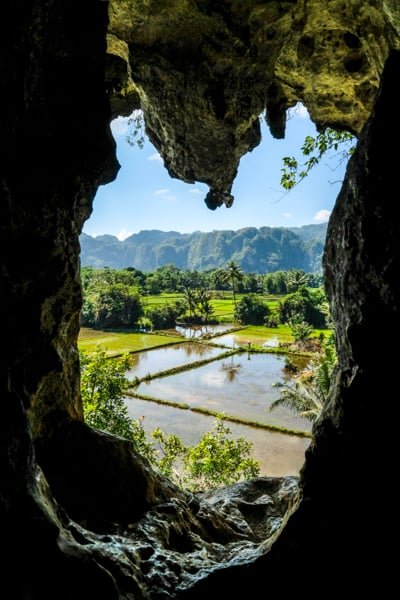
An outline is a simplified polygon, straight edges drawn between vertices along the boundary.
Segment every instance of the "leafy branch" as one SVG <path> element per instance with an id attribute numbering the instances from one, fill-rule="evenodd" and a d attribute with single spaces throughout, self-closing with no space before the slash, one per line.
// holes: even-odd
<path id="1" fill-rule="evenodd" d="M 126 136 L 126 140 L 130 146 L 138 146 L 140 150 L 144 148 L 145 140 L 145 123 L 143 114 L 143 110 L 135 110 L 132 114 L 128 120 L 128 131 Z"/>
<path id="2" fill-rule="evenodd" d="M 291 156 L 283 157 L 283 166 L 280 184 L 287 192 L 300 183 L 330 150 L 338 151 L 339 165 L 348 160 L 355 148 L 353 135 L 347 132 L 327 128 L 324 132 L 320 133 L 315 137 L 307 136 L 301 148 L 302 155 L 307 158 L 303 162 L 299 162 L 295 157 Z"/>

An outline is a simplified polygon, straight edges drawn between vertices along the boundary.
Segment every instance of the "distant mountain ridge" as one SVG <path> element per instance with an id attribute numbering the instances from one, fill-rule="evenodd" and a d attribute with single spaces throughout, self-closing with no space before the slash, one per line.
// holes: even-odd
<path id="1" fill-rule="evenodd" d="M 323 223 L 294 228 L 274 227 L 249 227 L 236 230 L 217 230 L 210 232 L 181 233 L 174 231 L 144 230 L 121 241 L 116 237 L 108 234 L 92 237 L 84 233 L 80 236 L 81 250 L 81 262 L 83 266 L 119 268 L 134 267 L 149 273 L 166 264 L 173 264 L 182 269 L 195 270 L 200 271 L 224 267 L 229 260 L 234 260 L 247 272 L 263 273 L 293 268 L 303 269 L 307 272 L 317 272 L 321 270 L 321 260 L 326 234 L 327 224 Z"/>

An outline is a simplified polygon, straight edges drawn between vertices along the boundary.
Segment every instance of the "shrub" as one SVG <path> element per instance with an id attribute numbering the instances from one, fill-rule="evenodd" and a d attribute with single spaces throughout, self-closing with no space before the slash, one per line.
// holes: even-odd
<path id="1" fill-rule="evenodd" d="M 264 325 L 269 328 L 277 328 L 279 324 L 279 320 L 277 316 L 273 315 L 269 316 L 268 316 L 265 318 Z"/>
<path id="2" fill-rule="evenodd" d="M 301 288 L 296 292 L 289 295 L 286 298 L 280 305 L 280 321 L 283 323 L 289 323 L 293 321 L 300 322 L 305 322 L 317 328 L 324 328 L 326 325 L 326 312 L 324 308 L 320 303 L 320 297 L 311 293 L 305 288 Z"/>
<path id="3" fill-rule="evenodd" d="M 266 318 L 270 313 L 270 308 L 255 295 L 250 294 L 243 297 L 237 304 L 234 313 L 235 320 L 243 324 L 249 324 L 258 325 L 263 324 Z"/>
<path id="4" fill-rule="evenodd" d="M 258 463 L 251 456 L 252 444 L 241 437 L 236 440 L 231 438 L 231 431 L 224 423 L 222 414 L 215 422 L 214 429 L 204 434 L 196 446 L 188 448 L 184 456 L 184 474 L 183 479 L 187 488 L 195 491 L 232 484 L 238 481 L 242 478 L 247 479 L 258 476 L 260 471 Z"/>
<path id="5" fill-rule="evenodd" d="M 135 325 L 143 313 L 143 309 L 140 297 L 137 291 L 137 288 L 119 283 L 113 283 L 98 287 L 86 293 L 81 316 L 81 320 L 82 324 L 101 328 L 114 327 L 131 327 Z"/>
<path id="6" fill-rule="evenodd" d="M 165 305 L 150 309 L 146 311 L 146 316 L 151 322 L 154 329 L 167 329 L 175 327 L 177 319 L 181 313 L 181 309 L 174 305 L 166 304 Z"/>
<path id="7" fill-rule="evenodd" d="M 303 342 L 309 339 L 314 328 L 306 322 L 303 321 L 299 322 L 292 321 L 290 324 L 291 332 L 294 338 L 295 342 Z"/>

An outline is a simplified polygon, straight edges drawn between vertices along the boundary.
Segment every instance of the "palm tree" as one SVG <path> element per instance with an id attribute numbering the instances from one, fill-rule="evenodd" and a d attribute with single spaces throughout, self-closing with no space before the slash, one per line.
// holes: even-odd
<path id="1" fill-rule="evenodd" d="M 287 278 L 287 282 L 288 288 L 291 292 L 295 292 L 300 288 L 305 286 L 308 284 L 309 278 L 307 274 L 302 270 L 292 269 L 288 271 Z"/>
<path id="2" fill-rule="evenodd" d="M 186 286 L 183 286 L 183 291 L 184 299 L 188 308 L 189 312 L 189 321 L 192 322 L 195 315 L 195 313 L 197 305 L 197 301 L 196 297 L 195 290 L 194 290 L 188 286 L 184 285 Z"/>
<path id="3" fill-rule="evenodd" d="M 311 364 L 311 370 L 301 376 L 295 381 L 291 383 L 284 383 L 278 382 L 273 385 L 280 389 L 281 393 L 280 397 L 271 404 L 270 411 L 280 406 L 284 406 L 296 412 L 301 416 L 313 422 L 318 418 L 327 399 L 331 385 L 334 369 L 336 365 L 336 353 L 332 338 L 324 346 L 324 351 L 321 357 Z"/>
<path id="4" fill-rule="evenodd" d="M 316 420 L 321 413 L 325 399 L 313 386 L 299 380 L 292 383 L 284 383 L 278 382 L 273 385 L 280 389 L 280 397 L 272 403 L 269 410 L 273 410 L 280 406 L 284 406 L 297 413 L 301 416 L 312 422 Z"/>
<path id="5" fill-rule="evenodd" d="M 231 283 L 233 294 L 233 299 L 235 310 L 236 308 L 236 297 L 235 282 L 243 281 L 244 274 L 239 266 L 235 261 L 231 260 L 228 264 L 224 271 L 224 277 L 225 281 L 229 281 Z"/>
<path id="6" fill-rule="evenodd" d="M 209 291 L 202 289 L 197 290 L 196 299 L 198 308 L 203 321 L 207 324 L 209 319 L 210 319 L 214 312 L 214 310 L 210 302 L 211 296 Z"/>

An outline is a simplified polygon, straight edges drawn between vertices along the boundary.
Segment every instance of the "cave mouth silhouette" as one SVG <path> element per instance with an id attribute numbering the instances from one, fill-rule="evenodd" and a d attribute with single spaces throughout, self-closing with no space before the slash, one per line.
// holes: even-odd
<path id="1" fill-rule="evenodd" d="M 3 412 L 0 421 L 0 517 L 6 554 L 1 590 L 15 598 L 97 598 L 162 597 L 166 570 L 176 576 L 179 561 L 159 560 L 151 542 L 136 555 L 116 551 L 118 536 L 128 524 L 133 532 L 144 515 L 162 515 L 163 531 L 162 543 L 177 552 L 188 548 L 194 537 L 167 533 L 186 501 L 165 483 L 153 475 L 121 440 L 93 432 L 83 424 L 79 392 L 79 367 L 76 349 L 81 301 L 78 236 L 98 186 L 114 178 L 118 169 L 114 144 L 109 131 L 111 112 L 104 85 L 107 20 L 107 2 L 32 2 L 4 7 L 10 17 L 1 40 L 7 59 L 0 62 L 3 92 L 1 184 L 1 296 L 7 352 L 2 365 L 0 382 Z M 331 219 L 324 259 L 327 285 L 338 336 L 339 366 L 332 395 L 317 426 L 301 477 L 301 493 L 283 528 L 270 544 L 261 545 L 257 558 L 234 562 L 192 578 L 186 589 L 170 586 L 169 593 L 178 598 L 199 598 L 223 588 L 233 598 L 241 598 L 252 589 L 267 589 L 272 593 L 295 592 L 312 564 L 316 574 L 309 594 L 316 596 L 329 586 L 329 592 L 367 593 L 377 583 L 384 596 L 394 575 L 379 563 L 379 556 L 387 552 L 386 528 L 392 514 L 391 497 L 370 487 L 378 485 L 372 474 L 382 477 L 395 468 L 390 427 L 376 428 L 375 399 L 393 397 L 392 381 L 376 375 L 396 372 L 398 358 L 383 352 L 371 352 L 371 348 L 380 349 L 390 332 L 399 330 L 399 207 L 392 200 L 397 195 L 397 156 L 386 140 L 399 138 L 399 51 L 390 52 L 373 115 L 362 132 Z M 198 534 L 223 546 L 227 537 L 215 521 L 203 516 L 194 498 L 184 516 L 197 515 Z M 371 525 L 371 515 L 381 515 Z"/>

